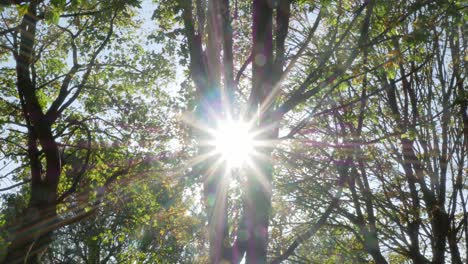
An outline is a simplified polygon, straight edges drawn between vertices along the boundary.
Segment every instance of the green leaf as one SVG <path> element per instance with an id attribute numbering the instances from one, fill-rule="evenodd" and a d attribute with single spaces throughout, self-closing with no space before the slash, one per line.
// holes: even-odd
<path id="1" fill-rule="evenodd" d="M 54 8 L 45 13 L 45 19 L 48 24 L 58 24 L 60 18 L 60 14 L 63 12 L 60 9 Z"/>
<path id="2" fill-rule="evenodd" d="M 20 5 L 17 5 L 16 7 L 19 14 L 19 16 L 23 16 L 27 14 L 28 13 L 29 5 L 30 4 L 24 4 Z"/>

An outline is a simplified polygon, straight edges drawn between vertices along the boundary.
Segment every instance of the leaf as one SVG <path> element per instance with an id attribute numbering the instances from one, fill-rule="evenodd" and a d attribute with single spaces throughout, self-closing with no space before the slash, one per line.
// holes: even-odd
<path id="1" fill-rule="evenodd" d="M 16 7 L 19 14 L 19 16 L 23 16 L 27 14 L 28 13 L 29 5 L 30 4 L 24 4 L 20 5 L 17 5 Z"/>
<path id="2" fill-rule="evenodd" d="M 56 8 L 52 8 L 52 9 L 45 13 L 45 19 L 48 24 L 58 24 L 60 18 L 60 14 L 62 13 L 61 9 Z"/>
<path id="3" fill-rule="evenodd" d="M 66 0 L 51 0 L 51 4 L 55 7 L 64 8 L 66 4 Z"/>

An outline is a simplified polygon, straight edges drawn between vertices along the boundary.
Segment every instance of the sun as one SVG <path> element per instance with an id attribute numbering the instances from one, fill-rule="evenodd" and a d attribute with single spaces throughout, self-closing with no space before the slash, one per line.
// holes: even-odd
<path id="1" fill-rule="evenodd" d="M 256 144 L 254 134 L 251 130 L 251 124 L 240 121 L 231 120 L 227 121 L 219 122 L 217 129 L 213 133 L 213 139 L 212 145 L 214 145 L 216 154 L 221 156 L 219 157 L 227 163 L 228 167 L 233 168 L 238 168 L 243 166 L 248 161 L 254 153 Z"/>

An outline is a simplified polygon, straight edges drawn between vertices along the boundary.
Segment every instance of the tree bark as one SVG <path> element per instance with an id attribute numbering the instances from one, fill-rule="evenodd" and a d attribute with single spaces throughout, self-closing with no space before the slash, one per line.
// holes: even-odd
<path id="1" fill-rule="evenodd" d="M 35 92 L 35 88 L 31 79 L 30 69 L 34 56 L 34 46 L 37 20 L 36 11 L 37 1 L 30 1 L 28 12 L 23 18 L 20 29 L 21 31 L 19 53 L 15 54 L 17 78 L 17 88 L 28 129 L 28 156 L 30 161 L 31 181 L 31 193 L 27 208 L 20 217 L 19 222 L 11 240 L 4 263 L 37 263 L 41 254 L 52 241 L 52 231 L 49 227 L 54 225 L 57 217 L 56 212 L 57 189 L 61 168 L 61 161 L 58 146 L 52 133 L 51 122 L 43 112 Z M 44 153 L 45 159 L 45 171 L 42 166 L 39 154 Z"/>
<path id="2" fill-rule="evenodd" d="M 277 133 L 273 126 L 274 120 L 270 118 L 270 115 L 272 107 L 264 100 L 271 94 L 273 82 L 271 78 L 273 70 L 272 20 L 273 10 L 268 1 L 264 0 L 253 0 L 253 7 L 252 44 L 253 42 L 252 54 L 253 58 L 252 65 L 252 89 L 249 102 L 251 118 L 255 120 L 258 125 L 258 131 L 266 131 L 260 135 L 258 139 L 260 141 L 272 142 L 277 137 Z M 255 264 L 267 263 L 268 234 L 269 218 L 271 207 L 272 178 L 273 174 L 273 164 L 271 158 L 272 146 L 259 149 L 259 157 L 253 160 L 254 168 L 249 168 L 245 204 L 245 209 L 248 232 L 246 255 L 246 264 Z"/>

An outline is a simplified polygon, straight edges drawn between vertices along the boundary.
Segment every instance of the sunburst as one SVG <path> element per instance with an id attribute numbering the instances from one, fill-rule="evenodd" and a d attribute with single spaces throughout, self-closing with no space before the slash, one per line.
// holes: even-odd
<path id="1" fill-rule="evenodd" d="M 204 151 L 191 159 L 187 165 L 190 167 L 206 162 L 210 159 L 210 164 L 207 164 L 206 171 L 206 179 L 210 178 L 211 172 L 219 171 L 222 167 L 226 175 L 231 175 L 231 171 L 242 171 L 246 169 L 257 172 L 258 161 L 270 158 L 262 154 L 262 149 L 268 147 L 273 147 L 274 141 L 262 139 L 262 135 L 269 129 L 269 127 L 261 129 L 256 125 L 257 119 L 248 119 L 236 118 L 229 115 L 223 118 L 210 111 L 209 114 L 210 118 L 206 118 L 215 124 L 209 125 L 191 116 L 185 116 L 183 121 L 203 133 L 205 138 L 198 142 Z M 256 175 L 257 177 L 262 178 L 262 175 Z"/>
<path id="2" fill-rule="evenodd" d="M 211 132 L 213 139 L 208 143 L 214 147 L 214 154 L 219 156 L 222 161 L 226 162 L 228 168 L 239 168 L 248 163 L 254 154 L 257 143 L 255 139 L 255 134 L 252 130 L 251 123 L 238 120 L 227 120 L 218 122 L 216 129 Z"/>

